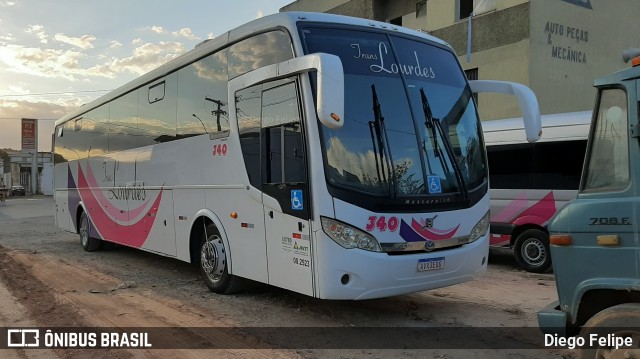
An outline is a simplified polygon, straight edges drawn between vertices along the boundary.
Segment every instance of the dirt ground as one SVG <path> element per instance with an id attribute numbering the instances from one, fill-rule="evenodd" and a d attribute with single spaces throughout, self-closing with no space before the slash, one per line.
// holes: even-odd
<path id="1" fill-rule="evenodd" d="M 389 298 L 363 301 L 324 301 L 265 285 L 256 285 L 239 294 L 223 296 L 209 292 L 195 269 L 187 263 L 119 246 L 93 253 L 83 252 L 77 235 L 56 229 L 53 222 L 53 204 L 50 196 L 11 200 L 0 204 L 0 327 L 61 327 L 68 328 L 101 327 L 115 328 L 146 327 L 191 328 L 184 339 L 190 348 L 211 348 L 208 328 L 236 328 L 240 330 L 218 331 L 216 339 L 226 344 L 220 349 L 38 349 L 0 350 L 0 358 L 209 358 L 213 357 L 250 358 L 383 358 L 392 357 L 425 358 L 571 358 L 575 354 L 567 350 L 521 349 L 539 347 L 536 313 L 540 308 L 557 298 L 553 274 L 531 274 L 517 268 L 509 250 L 492 250 L 488 272 L 477 280 L 456 286 Z M 341 349 L 320 349 L 305 347 L 303 343 L 317 343 L 317 333 L 307 327 L 340 328 L 348 335 L 362 327 L 436 327 L 449 342 L 440 349 L 373 349 L 369 348 L 347 349 L 349 345 L 336 345 Z M 511 349 L 458 349 L 479 333 L 496 343 L 487 347 Z M 287 345 L 277 338 L 277 331 L 296 338 Z M 357 339 L 347 336 L 344 343 Z"/>

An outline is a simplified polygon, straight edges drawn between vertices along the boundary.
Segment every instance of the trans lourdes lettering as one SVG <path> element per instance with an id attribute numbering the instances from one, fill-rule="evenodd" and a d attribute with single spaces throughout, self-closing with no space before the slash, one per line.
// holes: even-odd
<path id="1" fill-rule="evenodd" d="M 116 187 L 112 189 L 109 189 L 109 199 L 123 200 L 144 201 L 146 198 L 146 191 L 144 187 L 144 182 L 140 185 L 126 185 L 122 187 Z"/>
<path id="2" fill-rule="evenodd" d="M 404 75 L 410 75 L 427 78 L 435 79 L 436 75 L 434 71 L 431 67 L 422 67 L 418 58 L 417 51 L 413 51 L 415 59 L 415 65 L 395 63 L 385 64 L 385 55 L 389 54 L 385 43 L 380 42 L 378 48 L 378 54 L 363 53 L 360 48 L 360 44 L 350 44 L 351 47 L 357 50 L 357 54 L 353 58 L 377 61 L 380 62 L 369 66 L 371 71 L 377 73 L 384 72 L 390 74 L 396 74 L 400 73 Z"/>

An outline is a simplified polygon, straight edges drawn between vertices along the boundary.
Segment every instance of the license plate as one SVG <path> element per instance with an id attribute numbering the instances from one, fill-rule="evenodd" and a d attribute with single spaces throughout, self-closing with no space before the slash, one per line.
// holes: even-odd
<path id="1" fill-rule="evenodd" d="M 417 264 L 417 270 L 418 272 L 423 271 L 438 270 L 444 268 L 445 262 L 445 257 L 438 257 L 436 258 L 424 259 L 420 259 Z"/>

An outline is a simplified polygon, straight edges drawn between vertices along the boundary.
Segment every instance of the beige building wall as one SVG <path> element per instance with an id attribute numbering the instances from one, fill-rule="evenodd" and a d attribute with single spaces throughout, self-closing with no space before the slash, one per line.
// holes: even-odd
<path id="1" fill-rule="evenodd" d="M 538 97 L 543 113 L 551 113 L 588 110 L 592 109 L 596 91 L 593 87 L 593 82 L 596 78 L 629 66 L 622 61 L 622 51 L 632 47 L 640 47 L 640 22 L 637 17 L 640 13 L 640 0 L 590 0 L 593 9 L 589 9 L 558 0 L 537 0 L 531 2 L 531 87 Z"/>
<path id="2" fill-rule="evenodd" d="M 456 1 L 448 0 L 427 0 L 427 12 L 425 30 L 431 31 L 453 25 L 456 21 L 455 17 L 456 11 Z"/>
<path id="3" fill-rule="evenodd" d="M 529 43 L 529 39 L 524 39 L 518 42 L 494 48 L 479 52 L 473 53 L 468 64 L 466 58 L 466 54 L 458 57 L 463 69 L 469 69 L 478 68 L 478 79 L 486 79 L 518 82 L 527 85 L 530 83 L 529 69 L 530 62 Z M 521 111 L 517 100 L 514 96 L 501 94 L 489 93 L 480 93 L 478 97 L 479 106 L 478 110 L 481 120 L 490 120 L 495 119 L 517 117 L 521 116 Z"/>
<path id="4" fill-rule="evenodd" d="M 327 12 L 332 9 L 339 6 L 345 4 L 351 0 L 324 0 L 320 1 L 316 0 L 298 0 L 281 8 L 279 12 L 290 11 L 298 11 L 321 12 Z"/>
<path id="5" fill-rule="evenodd" d="M 467 19 L 460 20 L 458 17 L 458 0 L 427 0 L 427 14 L 425 23 L 423 25 L 422 29 L 429 31 L 432 31 L 453 25 L 461 21 L 466 21 Z M 498 11 L 518 5 L 529 2 L 529 0 L 493 0 L 495 4 L 495 11 Z M 481 0 L 474 0 L 474 4 L 476 4 Z"/>

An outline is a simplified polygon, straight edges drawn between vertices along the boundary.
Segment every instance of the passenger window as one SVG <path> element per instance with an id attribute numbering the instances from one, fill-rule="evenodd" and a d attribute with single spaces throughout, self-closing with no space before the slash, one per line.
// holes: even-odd
<path id="1" fill-rule="evenodd" d="M 263 183 L 290 183 L 306 181 L 305 163 L 300 116 L 296 86 L 294 82 L 289 83 L 265 90 L 262 95 L 262 119 L 261 123 L 266 152 L 266 175 Z"/>
<path id="2" fill-rule="evenodd" d="M 208 56 L 178 71 L 178 113 L 177 134 L 178 138 L 184 138 L 201 134 L 225 131 L 229 129 L 227 96 L 228 92 L 226 49 L 217 53 Z"/>
<path id="3" fill-rule="evenodd" d="M 283 31 L 272 31 L 248 38 L 230 46 L 228 54 L 228 69 L 229 79 L 231 79 L 258 68 L 277 63 L 293 58 L 293 54 L 290 37 Z"/>
<path id="4" fill-rule="evenodd" d="M 261 168 L 260 155 L 261 151 L 260 142 L 261 96 L 260 95 L 262 86 L 259 85 L 236 92 L 235 98 L 240 140 L 244 161 L 250 184 L 256 188 L 261 190 Z"/>
<path id="5" fill-rule="evenodd" d="M 144 93 L 140 93 L 139 100 L 138 135 L 138 146 L 145 146 L 174 140 L 176 136 L 177 90 L 177 73 L 172 73 L 164 78 L 140 89 Z"/>
<path id="6" fill-rule="evenodd" d="M 138 105 L 139 101 L 138 96 L 138 91 L 133 91 L 118 98 L 111 102 L 109 128 L 109 152 L 116 152 L 131 149 L 137 147 L 137 137 Z"/>

